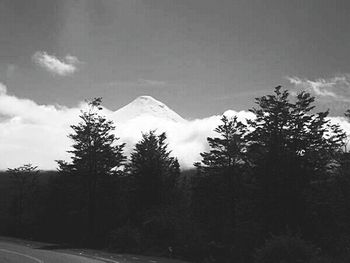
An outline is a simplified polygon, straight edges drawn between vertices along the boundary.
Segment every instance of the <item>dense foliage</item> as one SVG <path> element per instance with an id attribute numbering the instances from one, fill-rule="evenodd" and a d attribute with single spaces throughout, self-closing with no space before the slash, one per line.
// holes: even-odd
<path id="1" fill-rule="evenodd" d="M 88 102 L 88 109 L 80 114 L 81 122 L 72 126 L 72 133 L 68 136 L 72 139 L 71 162 L 58 161 L 59 167 L 57 172 L 39 172 L 35 166 L 27 165 L 11 169 L 0 175 L 0 230 L 1 234 L 67 243 L 72 245 L 102 247 L 128 253 L 142 253 L 184 258 L 196 262 L 348 262 L 350 254 L 350 157 L 345 147 L 346 135 L 338 126 L 331 123 L 327 112 L 315 112 L 314 97 L 304 91 L 292 97 L 287 90 L 277 87 L 272 94 L 256 98 L 256 106 L 250 110 L 256 117 L 245 121 L 236 117 L 222 116 L 221 123 L 215 128 L 216 136 L 208 139 L 208 150 L 200 154 L 202 158 L 192 169 L 181 171 L 177 160 L 168 149 L 166 133 L 153 131 L 143 134 L 126 161 L 123 151 L 124 144 L 119 144 L 114 134 L 115 125 L 101 115 L 101 98 Z M 350 117 L 349 110 L 345 116 Z"/>
<path id="2" fill-rule="evenodd" d="M 99 114 L 98 111 L 102 110 L 101 103 L 101 98 L 96 98 L 88 102 L 88 110 L 82 112 L 80 116 L 81 122 L 76 125 L 72 125 L 73 133 L 69 134 L 69 138 L 73 140 L 73 150 L 69 151 L 72 155 L 72 163 L 67 163 L 63 161 L 58 161 L 59 167 L 59 172 L 67 176 L 79 176 L 81 183 L 86 185 L 87 203 L 87 235 L 88 243 L 94 242 L 95 238 L 97 210 L 98 187 L 109 181 L 111 176 L 115 173 L 116 169 L 122 165 L 124 160 L 123 151 L 124 144 L 119 145 L 115 144 L 118 139 L 112 132 L 115 128 L 112 122 Z"/>

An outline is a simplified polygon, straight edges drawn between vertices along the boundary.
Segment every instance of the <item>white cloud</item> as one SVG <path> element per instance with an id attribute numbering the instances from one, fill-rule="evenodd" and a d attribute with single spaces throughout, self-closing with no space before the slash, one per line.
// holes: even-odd
<path id="1" fill-rule="evenodd" d="M 47 54 L 45 51 L 37 51 L 32 57 L 33 61 L 40 66 L 50 72 L 56 75 L 65 76 L 66 76 L 70 75 L 74 73 L 78 70 L 78 66 L 81 62 L 79 61 L 77 57 L 71 55 L 67 55 L 62 59 L 61 60 L 55 56 Z"/>
<path id="2" fill-rule="evenodd" d="M 350 102 L 350 77 L 347 73 L 342 75 L 339 75 L 334 77 L 325 79 L 326 78 L 321 78 L 314 80 L 304 79 L 297 77 L 290 77 L 286 78 L 290 81 L 290 83 L 294 85 L 296 89 L 301 90 L 305 90 L 321 98 L 335 100 L 337 101 Z"/>
<path id="3" fill-rule="evenodd" d="M 18 98 L 6 93 L 6 87 L 0 83 L 0 170 L 21 165 L 25 163 L 32 163 L 42 169 L 56 169 L 56 164 L 54 160 L 61 159 L 69 160 L 69 155 L 66 151 L 70 149 L 72 142 L 67 136 L 71 131 L 70 125 L 78 123 L 80 111 L 87 105 L 82 103 L 72 108 L 62 106 L 40 105 L 31 100 Z M 215 136 L 214 130 L 220 122 L 221 114 L 206 118 L 180 122 L 164 121 L 160 122 L 158 118 L 141 116 L 124 122 L 115 121 L 116 128 L 115 132 L 122 142 L 127 142 L 126 153 L 130 153 L 134 147 L 135 143 L 141 139 L 141 132 L 157 129 L 157 132 L 167 132 L 169 147 L 172 151 L 173 156 L 178 157 L 182 168 L 192 167 L 193 163 L 201 160 L 200 153 L 208 150 L 207 137 Z M 224 114 L 230 116 L 237 114 L 240 120 L 255 117 L 251 112 L 228 110 Z M 350 123 L 340 117 L 335 117 L 331 120 L 339 124 L 346 130 L 350 132 Z M 103 113 L 106 117 L 112 119 L 113 112 L 104 108 Z"/>
<path id="4" fill-rule="evenodd" d="M 67 63 L 75 65 L 80 63 L 80 62 L 77 57 L 73 56 L 68 54 L 68 55 L 65 56 L 65 59 Z"/>
<path id="5" fill-rule="evenodd" d="M 38 165 L 43 169 L 55 168 L 55 159 L 64 159 L 68 157 L 66 151 L 71 143 L 67 139 L 67 135 L 69 131 L 69 125 L 78 121 L 79 109 L 81 106 L 75 108 L 71 108 L 49 105 L 40 105 L 30 100 L 17 98 L 6 93 L 6 90 L 0 85 L 0 115 L 0 156 L 2 156 L 0 164 L 0 169 L 4 169 L 20 165 L 24 163 L 32 163 Z"/>
<path id="6" fill-rule="evenodd" d="M 4 85 L 0 94 L 0 115 L 6 118 L 0 118 L 0 156 L 3 156 L 0 163 L 0 169 L 18 166 L 24 163 L 32 163 L 39 166 L 42 169 L 56 169 L 56 164 L 54 160 L 61 159 L 69 160 L 69 156 L 66 152 L 72 143 L 67 136 L 71 131 L 70 125 L 78 122 L 80 111 L 84 106 L 83 102 L 75 108 L 69 108 L 61 106 L 45 105 L 39 105 L 33 101 L 27 99 L 23 99 L 7 94 Z M 117 136 L 121 138 L 120 142 L 127 142 L 126 153 L 130 153 L 134 147 L 135 143 L 141 139 L 142 132 L 146 132 L 156 129 L 158 133 L 165 131 L 168 136 L 169 147 L 172 151 L 174 156 L 178 157 L 182 167 L 191 167 L 193 162 L 201 160 L 199 153 L 208 149 L 206 138 L 215 135 L 213 129 L 219 124 L 221 115 L 205 118 L 175 123 L 171 121 L 165 121 L 159 122 L 158 118 L 145 116 L 122 122 L 115 121 L 116 128 L 115 132 Z M 113 112 L 105 108 L 103 114 L 108 118 L 112 118 Z M 243 118 L 252 114 L 248 112 L 238 112 L 239 116 Z M 230 115 L 237 113 L 234 111 L 229 111 L 224 114 Z"/>

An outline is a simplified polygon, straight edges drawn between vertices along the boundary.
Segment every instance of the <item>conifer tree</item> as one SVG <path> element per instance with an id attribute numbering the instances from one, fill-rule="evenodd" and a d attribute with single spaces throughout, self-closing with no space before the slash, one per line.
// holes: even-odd
<path id="1" fill-rule="evenodd" d="M 198 170 L 198 176 L 194 179 L 193 186 L 193 198 L 192 203 L 195 215 L 202 223 L 201 224 L 204 228 L 208 228 L 212 233 L 211 238 L 221 241 L 228 238 L 232 239 L 234 229 L 236 226 L 236 218 L 237 202 L 242 186 L 243 167 L 246 166 L 245 154 L 246 144 L 244 137 L 246 133 L 246 127 L 242 122 L 238 121 L 237 116 L 229 118 L 223 114 L 221 122 L 214 130 L 218 136 L 213 138 L 208 137 L 207 140 L 210 148 L 209 152 L 205 152 L 201 153 L 202 159 L 201 163 L 194 164 Z"/>
<path id="2" fill-rule="evenodd" d="M 142 139 L 136 145 L 134 150 L 131 154 L 131 160 L 129 168 L 131 175 L 135 178 L 137 198 L 140 207 L 145 210 L 159 207 L 171 201 L 172 195 L 180 172 L 179 168 L 179 164 L 176 158 L 170 156 L 170 152 L 166 143 L 166 134 L 162 133 L 156 136 L 155 131 L 150 131 L 150 132 L 142 135 Z"/>
<path id="3" fill-rule="evenodd" d="M 88 102 L 88 109 L 82 112 L 80 116 L 81 122 L 76 125 L 72 125 L 73 132 L 67 136 L 73 140 L 73 150 L 68 151 L 72 156 L 72 162 L 68 163 L 63 161 L 58 161 L 59 169 L 62 173 L 81 176 L 84 182 L 87 186 L 88 222 L 88 231 L 89 238 L 93 238 L 95 229 L 97 192 L 97 186 L 100 180 L 111 175 L 116 172 L 116 169 L 122 165 L 125 158 L 123 154 L 124 144 L 117 144 L 118 139 L 113 133 L 115 127 L 112 122 L 99 114 L 99 111 L 102 110 L 101 104 L 102 98 L 96 98 Z"/>
<path id="4" fill-rule="evenodd" d="M 251 131 L 247 137 L 249 141 L 248 154 L 250 163 L 253 168 L 259 192 L 258 200 L 261 208 L 259 218 L 263 220 L 263 225 L 266 231 L 279 232 L 284 231 L 288 228 L 295 230 L 299 229 L 305 214 L 305 190 L 313 180 L 317 180 L 326 175 L 331 163 L 335 162 L 343 144 L 345 135 L 338 125 L 332 124 L 328 118 L 328 112 L 313 113 L 313 107 L 314 97 L 304 91 L 296 95 L 295 101 L 291 101 L 288 90 L 283 90 L 280 86 L 275 88 L 274 94 L 255 99 L 258 107 L 251 110 L 257 118 L 248 121 Z"/>
<path id="5" fill-rule="evenodd" d="M 246 126 L 241 122 L 237 121 L 237 116 L 230 118 L 224 115 L 223 115 L 221 119 L 221 123 L 214 131 L 220 136 L 212 138 L 208 137 L 207 140 L 211 151 L 201 153 L 203 167 L 208 170 L 212 169 L 213 170 L 223 168 L 231 168 L 236 167 L 243 163 L 244 163 L 244 153 L 245 147 L 244 136 L 246 132 Z M 199 164 L 195 164 L 198 166 Z"/>

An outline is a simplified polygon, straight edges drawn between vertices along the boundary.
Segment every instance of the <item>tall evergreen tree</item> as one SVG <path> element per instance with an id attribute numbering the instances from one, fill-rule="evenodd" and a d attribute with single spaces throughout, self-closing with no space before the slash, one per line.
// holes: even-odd
<path id="1" fill-rule="evenodd" d="M 80 115 L 81 122 L 76 125 L 72 125 L 73 133 L 68 135 L 74 142 L 72 146 L 73 150 L 68 151 L 72 156 L 72 163 L 67 163 L 63 161 L 58 161 L 59 167 L 59 171 L 62 173 L 81 176 L 87 187 L 88 234 L 90 239 L 94 236 L 96 215 L 97 187 L 99 181 L 106 177 L 110 176 L 122 165 L 125 158 L 123 154 L 124 144 L 117 144 L 118 138 L 112 133 L 115 128 L 113 122 L 100 115 L 98 111 L 102 110 L 101 104 L 102 98 L 96 98 L 88 102 L 88 109 Z"/>
<path id="2" fill-rule="evenodd" d="M 142 236 L 147 246 L 163 247 L 167 244 L 171 244 L 175 240 L 177 224 L 179 221 L 177 205 L 179 195 L 178 188 L 178 179 L 180 175 L 180 171 L 179 164 L 176 158 L 171 156 L 166 141 L 166 134 L 162 133 L 158 136 L 155 131 L 151 131 L 142 135 L 142 139 L 137 143 L 131 155 L 131 160 L 129 166 L 129 171 L 134 184 L 133 203 L 130 207 L 132 208 L 130 218 L 132 223 L 137 227 L 141 229 Z"/>
<path id="3" fill-rule="evenodd" d="M 241 166 L 244 162 L 244 157 L 245 143 L 244 138 L 246 131 L 246 127 L 243 123 L 238 121 L 237 116 L 230 118 L 224 115 L 223 115 L 221 119 L 221 123 L 214 131 L 220 136 L 212 138 L 208 137 L 207 140 L 211 151 L 201 153 L 202 159 L 202 164 L 204 164 L 200 166 L 207 170 L 215 170 L 225 168 L 231 168 Z"/>
<path id="4" fill-rule="evenodd" d="M 170 201 L 172 197 L 180 171 L 179 168 L 179 164 L 176 158 L 170 156 L 170 152 L 166 143 L 166 134 L 162 133 L 156 136 L 155 131 L 150 131 L 150 132 L 142 135 L 141 141 L 137 143 L 134 150 L 131 154 L 131 160 L 129 168 L 131 175 L 135 178 L 137 198 L 140 207 L 144 210 L 160 207 Z"/>
<path id="5" fill-rule="evenodd" d="M 250 110 L 257 116 L 248 122 L 252 131 L 247 137 L 250 141 L 248 151 L 251 163 L 255 172 L 255 177 L 259 191 L 258 200 L 261 208 L 259 218 L 263 220 L 263 226 L 266 231 L 278 232 L 285 231 L 287 227 L 295 230 L 299 229 L 305 217 L 305 191 L 312 181 L 319 179 L 321 175 L 326 175 L 329 167 L 335 160 L 342 147 L 345 135 L 338 125 L 333 125 L 327 117 L 329 112 L 312 113 L 314 98 L 308 93 L 302 92 L 297 95 L 294 102 L 290 100 L 288 91 L 284 90 L 279 86 L 275 88 L 274 94 L 255 99 L 258 107 Z"/>
<path id="6" fill-rule="evenodd" d="M 237 200 L 242 187 L 242 181 L 243 167 L 246 165 L 245 156 L 246 143 L 244 137 L 246 133 L 246 126 L 235 117 L 229 118 L 223 114 L 220 125 L 214 130 L 219 136 L 212 138 L 206 138 L 210 147 L 210 151 L 201 153 L 202 159 L 201 163 L 196 163 L 198 170 L 198 176 L 194 178 L 193 185 L 193 205 L 195 216 L 201 223 L 202 227 L 207 228 L 211 233 L 208 238 L 222 241 L 227 238 L 231 239 L 236 226 L 236 218 Z"/>

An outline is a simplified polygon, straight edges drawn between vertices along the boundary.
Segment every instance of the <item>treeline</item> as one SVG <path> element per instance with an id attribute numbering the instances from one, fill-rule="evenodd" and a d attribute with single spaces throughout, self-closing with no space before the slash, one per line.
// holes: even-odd
<path id="1" fill-rule="evenodd" d="M 202 159 L 192 170 L 181 171 L 177 160 L 168 149 L 166 134 L 153 131 L 143 134 L 141 139 L 135 146 L 128 161 L 124 153 L 124 145 L 114 135 L 114 124 L 99 114 L 101 98 L 89 101 L 89 109 L 81 113 L 81 123 L 72 126 L 72 158 L 70 162 L 58 161 L 58 172 L 40 173 L 32 164 L 10 169 L 0 177 L 1 185 L 0 224 L 2 234 L 100 248 L 109 248 L 120 252 L 153 254 L 187 259 L 194 262 L 254 262 L 258 263 L 291 262 L 350 262 L 350 156 L 346 149 L 347 134 L 327 118 L 329 111 L 314 113 L 314 97 L 304 91 L 292 98 L 287 90 L 277 87 L 273 94 L 256 98 L 256 107 L 251 109 L 256 118 L 242 121 L 235 117 L 223 116 L 220 124 L 215 130 L 217 137 L 208 138 L 209 151 L 201 153 Z"/>

